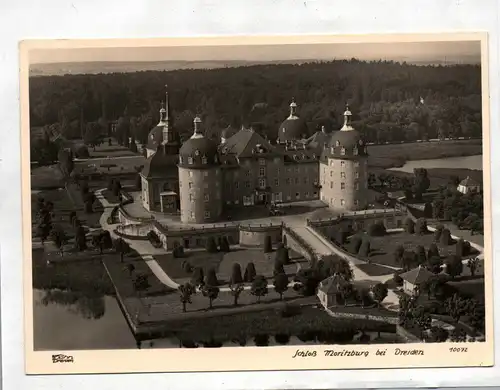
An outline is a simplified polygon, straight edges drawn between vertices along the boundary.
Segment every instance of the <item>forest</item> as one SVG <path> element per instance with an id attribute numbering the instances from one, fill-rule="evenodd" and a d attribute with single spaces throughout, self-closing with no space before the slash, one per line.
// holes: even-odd
<path id="1" fill-rule="evenodd" d="M 353 59 L 327 62 L 314 62 L 297 65 L 272 64 L 230 68 L 140 72 L 86 75 L 38 76 L 30 78 L 30 124 L 33 138 L 39 133 L 61 134 L 64 139 L 84 139 L 90 145 L 96 137 L 108 135 L 111 121 L 117 121 L 117 138 L 132 137 L 142 143 L 146 143 L 148 131 L 158 123 L 161 101 L 165 99 L 165 85 L 168 85 L 171 114 L 174 124 L 184 139 L 192 132 L 192 122 L 195 115 L 201 116 L 205 133 L 211 137 L 218 137 L 221 130 L 229 126 L 237 128 L 251 125 L 271 139 L 275 139 L 279 125 L 288 116 L 290 100 L 294 97 L 298 105 L 298 113 L 306 122 L 311 134 L 324 125 L 329 132 L 341 128 L 346 101 L 350 104 L 355 128 L 362 132 L 368 142 L 410 141 L 419 139 L 453 137 L 481 137 L 481 70 L 480 65 L 420 66 L 388 61 L 365 62 Z"/>

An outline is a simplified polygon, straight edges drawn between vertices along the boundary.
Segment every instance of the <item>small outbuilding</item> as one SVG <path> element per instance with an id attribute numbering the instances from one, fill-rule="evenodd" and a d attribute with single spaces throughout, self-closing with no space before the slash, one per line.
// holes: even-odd
<path id="1" fill-rule="evenodd" d="M 418 267 L 400 275 L 403 280 L 403 288 L 405 292 L 412 295 L 416 295 L 418 292 L 419 286 L 426 282 L 435 275 L 422 266 Z"/>
<path id="2" fill-rule="evenodd" d="M 465 179 L 460 182 L 457 188 L 457 190 L 463 194 L 467 194 L 473 192 L 480 192 L 481 190 L 481 184 L 476 181 L 468 176 Z"/>
<path id="3" fill-rule="evenodd" d="M 321 282 L 318 288 L 317 295 L 319 299 L 321 304 L 326 308 L 334 306 L 343 305 L 345 301 L 344 293 L 344 289 L 350 284 L 343 276 L 339 274 L 334 275 L 329 277 Z"/>

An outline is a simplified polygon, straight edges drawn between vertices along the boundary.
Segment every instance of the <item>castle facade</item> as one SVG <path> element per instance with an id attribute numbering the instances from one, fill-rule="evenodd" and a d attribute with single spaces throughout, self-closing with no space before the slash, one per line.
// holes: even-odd
<path id="1" fill-rule="evenodd" d="M 166 213 L 179 213 L 183 223 L 201 223 L 219 221 L 225 207 L 250 206 L 261 204 L 321 200 L 334 209 L 342 211 L 360 210 L 366 208 L 368 203 L 367 166 L 367 149 L 361 136 L 351 125 L 351 113 L 348 107 L 344 113 L 344 126 L 338 131 L 328 134 L 323 128 L 307 139 L 307 124 L 297 115 L 297 105 L 294 100 L 290 105 L 290 114 L 279 127 L 277 140 L 272 144 L 251 128 L 242 128 L 233 134 L 223 130 L 219 144 L 204 136 L 201 119 L 196 116 L 192 136 L 181 145 L 180 138 L 171 123 L 168 96 L 165 105 L 160 111 L 160 122 L 151 131 L 148 138 L 146 163 L 141 173 L 143 205 L 147 210 Z"/>

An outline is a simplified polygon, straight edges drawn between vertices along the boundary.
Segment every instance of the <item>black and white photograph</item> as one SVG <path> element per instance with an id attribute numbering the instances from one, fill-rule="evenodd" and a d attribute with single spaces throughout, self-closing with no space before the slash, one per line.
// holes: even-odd
<path id="1" fill-rule="evenodd" d="M 143 368 L 150 356 L 164 357 L 164 370 L 229 369 L 233 365 L 265 369 L 257 357 L 267 355 L 267 369 L 316 365 L 344 368 L 357 357 L 356 368 L 370 368 L 385 348 L 392 367 L 493 364 L 490 205 L 489 161 L 489 128 L 484 35 L 447 35 L 412 39 L 395 35 L 373 40 L 326 39 L 296 44 L 293 38 L 216 45 L 201 37 L 198 44 L 149 44 L 133 46 L 88 43 L 74 47 L 26 46 L 23 130 L 24 195 L 25 268 L 27 361 L 31 353 L 43 353 L 46 370 L 62 369 L 51 362 L 78 362 L 78 351 L 85 351 L 86 365 L 96 372 L 107 363 L 101 352 L 131 353 Z M 186 357 L 175 363 L 172 349 L 206 361 L 191 364 Z M 224 362 L 210 361 L 210 353 L 225 354 Z M 303 359 L 320 354 L 326 362 Z"/>

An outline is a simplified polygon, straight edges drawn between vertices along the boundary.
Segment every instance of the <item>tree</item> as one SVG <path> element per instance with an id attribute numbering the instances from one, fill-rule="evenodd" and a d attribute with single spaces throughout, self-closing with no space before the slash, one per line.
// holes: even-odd
<path id="1" fill-rule="evenodd" d="M 465 254 L 465 243 L 463 239 L 461 237 L 456 243 L 456 256 L 460 257 L 460 258 L 464 256 Z"/>
<path id="2" fill-rule="evenodd" d="M 87 247 L 86 242 L 86 237 L 84 228 L 82 226 L 78 226 L 76 229 L 75 234 L 75 248 L 79 251 L 83 251 L 88 248 Z"/>
<path id="3" fill-rule="evenodd" d="M 128 264 L 127 264 L 126 268 L 129 273 L 129 277 L 132 277 L 132 273 L 133 274 L 135 270 L 135 266 L 131 263 L 130 263 Z"/>
<path id="4" fill-rule="evenodd" d="M 397 286 L 402 286 L 404 281 L 403 280 L 400 275 L 400 272 L 396 271 L 393 275 L 393 281 L 396 285 Z"/>
<path id="5" fill-rule="evenodd" d="M 452 296 L 445 301 L 445 306 L 448 313 L 453 319 L 457 324 L 462 316 L 467 314 L 469 302 L 461 297 L 457 293 Z"/>
<path id="6" fill-rule="evenodd" d="M 285 264 L 289 264 L 290 262 L 288 249 L 287 248 L 283 246 L 279 246 L 276 251 L 275 254 L 275 262 L 278 262 L 284 265 Z"/>
<path id="7" fill-rule="evenodd" d="M 377 284 L 373 286 L 372 291 L 373 297 L 379 307 L 380 307 L 381 302 L 387 297 L 388 291 L 387 285 L 384 283 L 377 283 Z"/>
<path id="8" fill-rule="evenodd" d="M 267 253 L 272 252 L 272 246 L 271 237 L 268 235 L 265 236 L 264 245 L 264 253 Z"/>
<path id="9" fill-rule="evenodd" d="M 244 281 L 247 282 L 253 282 L 256 276 L 256 271 L 255 266 L 253 262 L 249 262 L 246 267 L 244 275 Z"/>
<path id="10" fill-rule="evenodd" d="M 394 253 L 394 257 L 396 264 L 402 264 L 403 256 L 405 251 L 403 246 L 402 245 L 398 245 L 395 249 Z"/>
<path id="11" fill-rule="evenodd" d="M 225 253 L 230 252 L 230 247 L 228 239 L 226 236 L 224 236 L 221 238 L 220 247 L 220 251 Z"/>
<path id="12" fill-rule="evenodd" d="M 106 187 L 108 191 L 113 191 L 114 185 L 114 183 L 115 179 L 111 177 L 109 177 L 107 183 L 107 187 Z"/>
<path id="13" fill-rule="evenodd" d="M 428 258 L 427 268 L 432 272 L 436 274 L 440 273 L 442 269 L 443 262 L 440 256 L 432 256 Z"/>
<path id="14" fill-rule="evenodd" d="M 218 251 L 217 248 L 217 246 L 214 237 L 211 236 L 207 238 L 206 243 L 206 248 L 207 252 L 211 253 L 215 253 Z"/>
<path id="15" fill-rule="evenodd" d="M 136 177 L 135 178 L 135 187 L 137 190 L 141 190 L 142 188 L 142 178 L 140 174 L 141 173 L 137 173 Z"/>
<path id="16" fill-rule="evenodd" d="M 123 262 L 124 256 L 124 255 L 128 253 L 132 250 L 131 249 L 129 245 L 126 241 L 121 238 L 119 238 L 114 241 L 114 247 L 116 252 L 120 254 L 120 261 Z"/>
<path id="17" fill-rule="evenodd" d="M 427 191 L 430 185 L 430 179 L 429 181 L 427 170 L 424 168 L 418 168 L 414 169 L 414 182 L 413 191 L 415 195 L 415 198 L 419 200 L 422 199 L 422 194 L 426 191 Z"/>
<path id="18" fill-rule="evenodd" d="M 435 243 L 432 243 L 429 247 L 427 257 L 428 259 L 432 257 L 440 257 L 439 249 Z"/>
<path id="19" fill-rule="evenodd" d="M 421 245 L 417 245 L 416 250 L 416 254 L 417 264 L 420 265 L 425 265 L 427 262 L 427 258 L 425 248 Z"/>
<path id="20" fill-rule="evenodd" d="M 443 229 L 440 240 L 442 245 L 445 246 L 447 246 L 451 244 L 452 243 L 450 231 L 449 229 Z"/>
<path id="21" fill-rule="evenodd" d="M 288 288 L 289 281 L 287 275 L 284 273 L 280 273 L 274 276 L 274 288 L 276 292 L 280 295 L 280 300 L 282 300 L 283 296 L 283 294 Z"/>
<path id="22" fill-rule="evenodd" d="M 190 305 L 192 303 L 191 296 L 195 293 L 195 289 L 193 285 L 187 282 L 187 283 L 183 284 L 178 287 L 178 290 L 180 294 L 180 298 L 183 308 L 183 312 L 186 312 L 186 306 L 189 302 Z"/>
<path id="23" fill-rule="evenodd" d="M 462 259 L 456 255 L 452 255 L 447 258 L 447 259 L 445 263 L 446 267 L 446 271 L 453 279 L 457 276 L 461 275 L 463 271 L 463 266 Z"/>
<path id="24" fill-rule="evenodd" d="M 442 224 L 438 224 L 440 225 L 437 225 L 436 230 L 434 232 L 434 240 L 437 242 L 439 242 L 443 231 L 444 230 L 444 226 Z"/>
<path id="25" fill-rule="evenodd" d="M 129 148 L 133 153 L 138 153 L 138 150 L 136 142 L 134 138 L 133 137 L 130 143 Z"/>
<path id="26" fill-rule="evenodd" d="M 231 278 L 230 283 L 236 285 L 242 283 L 243 283 L 242 273 L 240 264 L 238 263 L 234 263 L 232 267 L 232 274 Z"/>
<path id="27" fill-rule="evenodd" d="M 229 286 L 231 293 L 232 296 L 233 294 L 234 301 L 233 303 L 235 307 L 236 306 L 238 305 L 238 301 L 239 297 L 244 290 L 244 287 L 242 283 L 237 283 L 239 284 L 230 284 Z"/>
<path id="28" fill-rule="evenodd" d="M 381 220 L 370 225 L 368 229 L 368 234 L 371 236 L 382 236 L 386 234 L 386 228 L 383 222 Z"/>
<path id="29" fill-rule="evenodd" d="M 466 333 L 463 329 L 455 327 L 451 332 L 450 335 L 450 341 L 453 342 L 466 342 L 467 338 L 467 334 Z"/>
<path id="30" fill-rule="evenodd" d="M 257 302 L 260 303 L 260 301 L 261 297 L 267 295 L 268 291 L 268 286 L 267 281 L 264 276 L 260 275 L 256 275 L 252 283 L 251 290 L 251 294 L 255 296 L 257 296 Z"/>
<path id="31" fill-rule="evenodd" d="M 91 192 L 87 192 L 83 198 L 85 211 L 87 214 L 91 214 L 93 211 L 93 205 L 96 199 L 96 198 L 95 194 Z"/>
<path id="32" fill-rule="evenodd" d="M 120 181 L 118 179 L 114 179 L 113 181 L 113 185 L 112 190 L 114 196 L 119 196 L 121 191 L 122 186 L 121 185 Z"/>
<path id="33" fill-rule="evenodd" d="M 84 143 L 89 146 L 93 147 L 94 151 L 95 151 L 95 147 L 99 145 L 102 142 L 101 127 L 97 122 L 88 122 L 86 126 L 84 137 Z"/>
<path id="34" fill-rule="evenodd" d="M 406 250 L 403 255 L 402 260 L 402 267 L 404 271 L 406 271 L 410 270 L 416 266 L 417 264 L 417 258 L 416 254 L 412 251 L 410 250 Z"/>
<path id="35" fill-rule="evenodd" d="M 362 237 L 358 235 L 355 235 L 351 237 L 350 242 L 351 249 L 351 253 L 356 254 L 358 253 L 362 243 Z"/>
<path id="36" fill-rule="evenodd" d="M 68 179 L 73 171 L 74 167 L 73 158 L 72 154 L 70 150 L 62 149 L 58 152 L 58 158 L 59 168 L 65 179 Z"/>
<path id="37" fill-rule="evenodd" d="M 370 251 L 370 242 L 367 237 L 362 242 L 361 246 L 360 246 L 358 254 L 363 257 L 369 257 Z"/>
<path id="38" fill-rule="evenodd" d="M 202 288 L 202 294 L 209 299 L 209 309 L 213 309 L 213 301 L 218 297 L 220 289 L 217 286 L 213 285 L 204 285 Z"/>
<path id="39" fill-rule="evenodd" d="M 414 234 L 415 232 L 415 223 L 412 218 L 408 217 L 405 221 L 405 229 L 408 234 Z"/>
<path id="40" fill-rule="evenodd" d="M 428 234 L 427 221 L 425 218 L 419 218 L 416 223 L 415 228 L 415 233 L 421 235 Z"/>
<path id="41" fill-rule="evenodd" d="M 479 260 L 476 256 L 476 258 L 472 258 L 467 261 L 467 267 L 469 268 L 471 276 L 474 277 L 477 269 L 479 265 Z"/>
<path id="42" fill-rule="evenodd" d="M 191 281 L 192 285 L 197 286 L 203 285 L 204 281 L 204 272 L 202 267 L 195 267 L 193 270 L 192 276 L 191 277 Z"/>
<path id="43" fill-rule="evenodd" d="M 284 266 L 282 262 L 277 258 L 276 257 L 274 263 L 273 276 L 275 276 L 281 273 L 285 273 Z"/>
<path id="44" fill-rule="evenodd" d="M 174 258 L 180 258 L 184 256 L 184 247 L 181 245 L 176 245 L 178 246 L 174 246 L 174 248 L 172 252 Z"/>
<path id="45" fill-rule="evenodd" d="M 205 285 L 208 286 L 217 286 L 219 285 L 219 281 L 218 281 L 215 268 L 211 267 L 212 268 L 209 268 L 206 276 L 205 277 Z"/>
<path id="46" fill-rule="evenodd" d="M 330 273 L 330 274 L 337 273 L 342 276 L 345 280 L 349 282 L 353 280 L 354 278 L 354 274 L 352 269 L 348 261 L 342 258 L 337 258 L 333 264 L 332 267 L 333 268 Z"/>
<path id="47" fill-rule="evenodd" d="M 420 328 L 422 332 L 430 328 L 431 327 L 432 319 L 429 313 L 425 307 L 421 306 L 417 306 L 417 307 L 412 309 L 411 312 L 412 317 L 415 324 Z"/>

